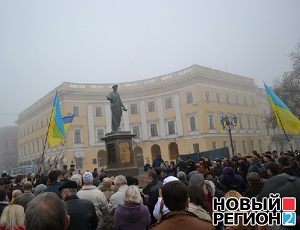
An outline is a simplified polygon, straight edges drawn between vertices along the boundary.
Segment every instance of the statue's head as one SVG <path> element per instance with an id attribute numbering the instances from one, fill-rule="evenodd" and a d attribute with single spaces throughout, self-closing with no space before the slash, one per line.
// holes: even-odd
<path id="1" fill-rule="evenodd" d="M 116 89 L 117 91 L 118 85 L 114 85 L 112 87 L 115 91 Z"/>

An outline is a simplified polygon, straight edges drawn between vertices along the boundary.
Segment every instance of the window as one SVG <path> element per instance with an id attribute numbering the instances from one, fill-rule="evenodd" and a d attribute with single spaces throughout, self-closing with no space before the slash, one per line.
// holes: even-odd
<path id="1" fill-rule="evenodd" d="M 214 129 L 215 129 L 214 123 L 214 119 L 212 114 L 208 115 L 209 122 L 209 126 L 211 130 Z"/>
<path id="2" fill-rule="evenodd" d="M 79 129 L 74 129 L 74 143 L 82 143 L 81 140 L 81 130 Z"/>
<path id="3" fill-rule="evenodd" d="M 193 149 L 194 153 L 196 153 L 200 152 L 199 143 L 195 143 L 197 144 L 193 144 Z"/>
<path id="4" fill-rule="evenodd" d="M 102 128 L 98 128 L 97 131 L 97 142 L 100 142 L 102 140 L 100 139 L 104 137 L 104 129 Z"/>
<path id="5" fill-rule="evenodd" d="M 150 124 L 150 131 L 151 137 L 155 137 L 158 136 L 157 124 Z"/>
<path id="6" fill-rule="evenodd" d="M 141 137 L 140 134 L 140 127 L 138 126 L 132 126 L 132 130 L 133 134 L 137 135 L 134 137 L 136 138 L 140 138 Z"/>
<path id="7" fill-rule="evenodd" d="M 247 106 L 247 97 L 244 96 L 243 98 L 244 100 L 244 105 Z"/>
<path id="8" fill-rule="evenodd" d="M 212 142 L 212 144 L 213 150 L 217 149 L 217 143 L 216 142 Z"/>
<path id="9" fill-rule="evenodd" d="M 236 105 L 240 105 L 239 98 L 239 96 L 237 95 L 235 95 L 235 99 Z"/>
<path id="10" fill-rule="evenodd" d="M 24 155 L 26 155 L 26 145 L 25 144 L 23 145 L 24 151 Z"/>
<path id="11" fill-rule="evenodd" d="M 246 117 L 248 126 L 248 129 L 252 129 L 252 126 L 250 117 Z"/>
<path id="12" fill-rule="evenodd" d="M 256 129 L 259 130 L 260 130 L 260 127 L 259 122 L 257 117 L 255 117 L 255 121 Z"/>
<path id="13" fill-rule="evenodd" d="M 102 111 L 102 107 L 96 107 L 96 117 L 102 117 L 103 116 Z"/>
<path id="14" fill-rule="evenodd" d="M 217 103 L 221 103 L 221 96 L 219 92 L 218 93 L 217 91 L 216 96 Z"/>
<path id="15" fill-rule="evenodd" d="M 192 92 L 187 92 L 186 94 L 186 98 L 187 104 L 189 104 L 193 103 L 193 97 Z"/>
<path id="16" fill-rule="evenodd" d="M 250 140 L 251 145 L 251 149 L 254 150 L 255 150 L 254 141 L 255 140 Z"/>
<path id="17" fill-rule="evenodd" d="M 32 143 L 32 153 L 34 153 L 34 140 Z"/>
<path id="18" fill-rule="evenodd" d="M 253 97 L 251 98 L 252 102 L 252 107 L 255 107 L 255 101 Z"/>
<path id="19" fill-rule="evenodd" d="M 262 146 L 262 142 L 259 138 L 258 142 L 259 144 L 259 151 L 262 152 L 263 151 Z"/>
<path id="20" fill-rule="evenodd" d="M 167 109 L 172 108 L 172 98 L 170 97 L 168 98 L 166 98 L 165 101 L 165 108 Z"/>
<path id="21" fill-rule="evenodd" d="M 76 158 L 76 168 L 78 169 L 82 169 L 83 167 L 82 158 Z"/>
<path id="22" fill-rule="evenodd" d="M 169 135 L 175 134 L 175 121 L 168 121 L 167 123 L 168 127 L 168 131 Z"/>
<path id="23" fill-rule="evenodd" d="M 43 124 L 43 119 L 41 119 L 41 128 L 44 127 Z M 25 134 L 25 133 L 24 132 L 24 134 Z"/>
<path id="24" fill-rule="evenodd" d="M 138 114 L 137 104 L 130 104 L 131 115 L 132 114 Z"/>
<path id="25" fill-rule="evenodd" d="M 32 123 L 32 128 L 31 132 L 34 132 L 34 125 Z"/>
<path id="26" fill-rule="evenodd" d="M 150 101 L 149 103 L 148 101 L 148 111 L 151 112 L 155 111 L 155 105 L 154 101 Z"/>
<path id="27" fill-rule="evenodd" d="M 238 119 L 238 123 L 241 130 L 243 130 L 244 129 L 242 117 L 239 116 Z"/>
<path id="28" fill-rule="evenodd" d="M 245 155 L 247 153 L 246 142 L 245 140 L 242 140 L 243 151 Z"/>
<path id="29" fill-rule="evenodd" d="M 28 154 L 32 153 L 31 152 L 30 149 L 31 151 L 30 144 L 31 143 L 28 143 Z"/>
<path id="30" fill-rule="evenodd" d="M 196 126 L 196 120 L 195 116 L 190 116 L 189 119 L 190 131 L 196 131 L 197 127 Z"/>
<path id="31" fill-rule="evenodd" d="M 237 142 L 235 141 L 233 141 L 234 152 L 237 153 L 238 151 L 237 146 Z"/>
<path id="32" fill-rule="evenodd" d="M 97 163 L 97 159 L 95 158 L 93 158 L 93 164 L 96 165 Z"/>
<path id="33" fill-rule="evenodd" d="M 226 103 L 229 104 L 230 104 L 230 95 L 228 94 L 226 94 Z"/>
<path id="34" fill-rule="evenodd" d="M 209 102 L 211 100 L 210 97 L 210 92 L 209 91 L 205 91 L 206 102 L 207 100 Z"/>
<path id="35" fill-rule="evenodd" d="M 79 111 L 79 106 L 73 106 L 73 114 L 75 114 L 75 117 L 79 117 L 80 116 Z"/>
<path id="36" fill-rule="evenodd" d="M 38 128 L 38 122 L 36 122 L 36 131 Z"/>
<path id="37" fill-rule="evenodd" d="M 39 152 L 40 150 L 39 140 L 36 140 L 37 151 Z"/>
<path id="38" fill-rule="evenodd" d="M 227 145 L 227 141 L 223 141 L 223 147 L 229 147 Z"/>

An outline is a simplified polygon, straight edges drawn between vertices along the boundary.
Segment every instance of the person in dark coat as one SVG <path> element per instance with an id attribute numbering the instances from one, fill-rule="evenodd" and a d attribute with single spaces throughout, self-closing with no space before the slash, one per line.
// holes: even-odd
<path id="1" fill-rule="evenodd" d="M 7 192 L 5 189 L 0 189 L 0 217 L 2 213 L 4 208 L 7 206 L 9 206 Z"/>
<path id="2" fill-rule="evenodd" d="M 79 199 L 76 194 L 77 194 L 77 183 L 74 181 L 68 181 L 58 188 L 60 192 L 61 190 L 62 199 L 66 202 L 68 215 L 70 216 L 70 224 L 68 230 L 94 230 L 97 228 L 98 222 L 98 218 L 95 209 L 94 204 L 89 200 L 83 199 Z"/>
<path id="3" fill-rule="evenodd" d="M 60 199 L 61 197 L 61 191 L 60 193 L 59 188 L 61 185 L 59 181 L 60 181 L 60 176 L 61 178 L 60 172 L 58 170 L 54 170 L 52 171 L 48 174 L 48 178 L 50 182 L 49 186 L 43 191 L 46 192 L 53 192 L 57 194 Z"/>
<path id="4" fill-rule="evenodd" d="M 152 170 L 148 170 L 145 174 L 145 180 L 147 184 L 148 187 L 149 185 L 149 191 L 147 195 L 143 197 L 144 199 L 144 204 L 147 205 L 148 208 L 151 215 L 151 224 L 157 223 L 156 222 L 156 220 L 154 216 L 153 215 L 153 211 L 156 203 L 157 203 L 159 195 L 159 189 L 163 187 L 163 183 L 158 180 L 157 172 L 156 174 L 155 170 L 151 169 Z"/>
<path id="5" fill-rule="evenodd" d="M 148 209 L 146 205 L 141 204 L 141 199 L 142 201 L 138 187 L 133 185 L 131 185 L 126 189 L 125 194 L 123 200 L 124 198 L 124 204 L 118 207 L 115 212 L 114 217 L 114 230 L 118 230 L 120 229 L 124 230 L 139 229 L 147 229 L 151 222 L 151 217 Z"/>
<path id="6" fill-rule="evenodd" d="M 164 165 L 164 160 L 162 158 L 160 153 L 158 153 L 156 157 L 153 161 L 152 167 L 153 169 L 158 168 L 160 168 L 162 162 Z"/>
<path id="7" fill-rule="evenodd" d="M 26 210 L 27 205 L 35 196 L 32 192 L 32 183 L 30 181 L 26 181 L 24 184 L 24 193 L 20 195 L 15 199 L 14 204 L 17 204 L 23 206 L 25 212 Z"/>
<path id="8" fill-rule="evenodd" d="M 293 170 L 290 166 L 290 160 L 285 156 L 281 156 L 283 157 L 279 157 L 278 160 L 280 171 L 281 175 L 282 174 L 284 173 L 290 175 L 291 177 L 294 173 L 294 168 Z"/>
<path id="9" fill-rule="evenodd" d="M 246 190 L 244 196 L 250 198 L 255 197 L 261 192 L 263 187 L 263 183 L 261 183 L 260 179 L 261 179 L 258 173 L 254 172 L 251 172 L 247 174 L 246 178 L 249 185 L 249 186 Z"/>

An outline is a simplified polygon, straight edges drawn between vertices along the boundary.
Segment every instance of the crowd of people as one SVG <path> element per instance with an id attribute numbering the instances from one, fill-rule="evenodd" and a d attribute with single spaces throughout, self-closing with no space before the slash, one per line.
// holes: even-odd
<path id="1" fill-rule="evenodd" d="M 56 170 L 52 164 L 47 175 L 19 175 L 12 177 L 3 172 L 0 182 L 0 230 L 15 230 L 80 229 L 156 229 L 201 229 L 205 230 L 216 229 L 236 230 L 243 229 L 300 229 L 300 210 L 296 209 L 297 225 L 288 227 L 278 226 L 238 225 L 232 226 L 221 223 L 213 227 L 213 198 L 247 197 L 260 199 L 268 197 L 270 193 L 279 193 L 281 197 L 296 197 L 296 206 L 300 208 L 300 156 L 297 151 L 293 152 L 279 152 L 275 151 L 258 154 L 256 150 L 246 156 L 237 155 L 231 158 L 226 158 L 210 160 L 206 158 L 195 159 L 178 157 L 176 161 L 168 162 L 163 160 L 159 153 L 152 163 L 148 160 L 144 167 L 145 174 L 144 179 L 146 186 L 140 188 L 138 178 L 126 175 L 107 176 L 105 170 L 98 172 L 96 167 L 92 172 L 87 171 L 82 173 L 75 170 L 75 165 L 70 165 L 70 169 L 65 165 L 62 170 Z"/>

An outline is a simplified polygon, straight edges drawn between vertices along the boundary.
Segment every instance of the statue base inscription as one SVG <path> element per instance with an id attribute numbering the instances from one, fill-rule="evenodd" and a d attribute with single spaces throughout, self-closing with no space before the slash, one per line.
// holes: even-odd
<path id="1" fill-rule="evenodd" d="M 105 135 L 105 137 L 101 139 L 105 141 L 107 156 L 107 167 L 106 172 L 109 177 L 112 176 L 122 175 L 127 176 L 138 176 L 139 172 L 137 167 L 134 166 L 133 155 L 132 143 L 132 139 L 135 135 L 128 131 L 118 131 L 114 133 L 109 133 Z"/>

